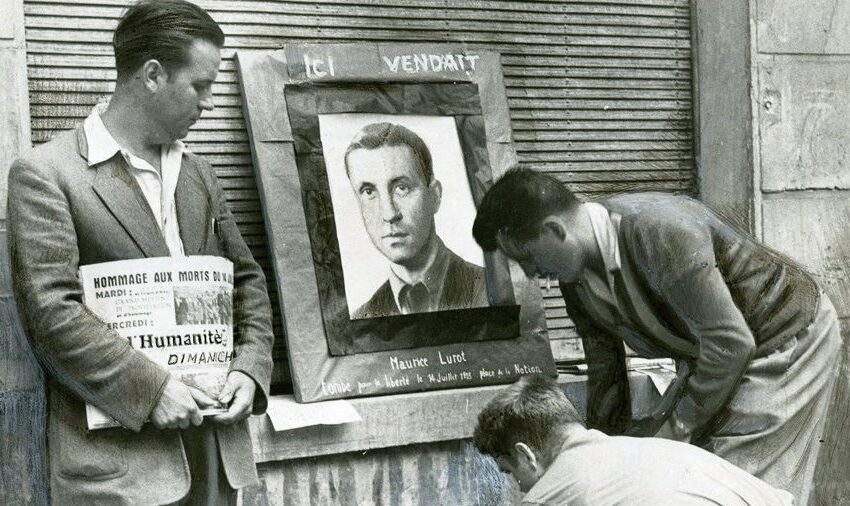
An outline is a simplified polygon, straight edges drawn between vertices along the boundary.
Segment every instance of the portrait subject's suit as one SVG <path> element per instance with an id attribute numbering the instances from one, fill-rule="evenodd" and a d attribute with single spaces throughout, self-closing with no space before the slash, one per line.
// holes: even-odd
<path id="1" fill-rule="evenodd" d="M 147 202 L 121 154 L 89 168 L 87 161 L 87 142 L 82 126 L 40 146 L 13 164 L 9 176 L 8 217 L 9 247 L 17 307 L 33 351 L 46 372 L 48 404 L 47 435 L 53 504 L 163 504 L 179 500 L 189 490 L 190 478 L 179 430 L 159 430 L 145 423 L 166 383 L 168 372 L 131 348 L 128 341 L 109 329 L 84 306 L 77 268 L 84 264 L 169 255 L 169 251 Z M 175 194 L 181 239 L 187 255 L 218 255 L 234 262 L 234 356 L 230 369 L 247 373 L 258 385 L 252 410 L 256 415 L 266 409 L 271 370 L 271 320 L 264 276 L 241 237 L 211 166 L 198 157 L 185 152 Z M 257 481 L 247 420 L 231 426 L 215 426 L 224 471 L 231 487 L 239 488 Z M 99 407 L 126 428 L 86 431 L 85 401 Z"/>
<path id="2" fill-rule="evenodd" d="M 612 268 L 615 296 L 610 309 L 593 297 L 581 283 L 560 284 L 567 309 L 582 339 L 588 364 L 588 426 L 614 434 L 624 431 L 630 420 L 628 383 L 625 370 L 624 342 L 643 357 L 671 357 L 689 363 L 692 371 L 675 414 L 708 449 L 776 487 L 789 489 L 804 505 L 817 455 L 817 442 L 837 372 L 840 337 L 835 309 L 813 280 L 800 266 L 731 227 L 703 204 L 690 198 L 656 194 L 621 195 L 601 202 L 609 214 L 619 252 L 620 268 Z"/>
<path id="3" fill-rule="evenodd" d="M 445 278 L 439 298 L 438 311 L 460 309 L 486 306 L 488 302 L 486 288 L 485 272 L 483 268 L 467 262 L 446 247 L 441 245 L 448 257 L 448 266 Z M 389 279 L 377 289 L 371 298 L 354 312 L 352 319 L 373 318 L 387 316 L 393 316 L 402 314 L 396 303 Z"/>

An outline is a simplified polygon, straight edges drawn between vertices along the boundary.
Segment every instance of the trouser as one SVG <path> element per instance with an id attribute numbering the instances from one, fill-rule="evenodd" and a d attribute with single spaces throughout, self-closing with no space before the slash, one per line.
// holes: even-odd
<path id="1" fill-rule="evenodd" d="M 182 506 L 228 506 L 236 504 L 236 491 L 232 489 L 225 475 L 219 452 L 214 423 L 206 419 L 202 425 L 182 430 L 181 434 L 189 468 L 191 480 L 189 494 L 174 505 Z"/>
<path id="2" fill-rule="evenodd" d="M 775 487 L 787 490 L 794 495 L 799 506 L 805 506 L 811 493 L 814 472 L 821 443 L 825 421 L 839 366 L 841 342 L 839 324 L 835 308 L 825 294 L 821 294 L 818 310 L 814 320 L 808 327 L 770 354 L 753 359 L 748 367 L 719 427 L 709 438 L 705 448 Z"/>

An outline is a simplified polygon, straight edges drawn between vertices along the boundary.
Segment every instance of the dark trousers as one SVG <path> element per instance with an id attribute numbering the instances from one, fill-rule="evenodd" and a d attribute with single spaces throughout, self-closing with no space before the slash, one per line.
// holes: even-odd
<path id="1" fill-rule="evenodd" d="M 189 494 L 175 504 L 181 506 L 230 506 L 236 504 L 236 491 L 232 489 L 225 475 L 220 456 L 214 423 L 206 420 L 201 426 L 189 428 L 181 431 L 183 442 L 191 477 L 191 484 Z"/>

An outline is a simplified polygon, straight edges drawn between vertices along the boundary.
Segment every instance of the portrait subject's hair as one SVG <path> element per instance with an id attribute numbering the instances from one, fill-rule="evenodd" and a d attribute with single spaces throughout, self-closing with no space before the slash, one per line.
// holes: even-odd
<path id="1" fill-rule="evenodd" d="M 348 161 L 350 153 L 358 149 L 375 149 L 386 146 L 409 146 L 419 164 L 420 171 L 426 184 L 430 185 L 433 179 L 433 166 L 431 154 L 425 142 L 414 132 L 403 126 L 387 122 L 368 124 L 362 128 L 352 140 L 345 152 L 344 159 L 346 174 L 350 174 Z"/>
<path id="2" fill-rule="evenodd" d="M 542 452 L 547 437 L 553 429 L 571 423 L 583 424 L 583 420 L 575 408 L 566 397 L 554 379 L 538 375 L 524 377 L 500 393 L 488 403 L 478 416 L 478 422 L 474 432 L 473 442 L 480 452 L 494 458 L 511 455 L 511 449 L 517 441 L 525 443 Z"/>
<path id="3" fill-rule="evenodd" d="M 540 224 L 546 216 L 576 209 L 583 202 L 560 181 L 549 175 L 522 168 L 514 168 L 505 173 L 485 194 L 478 209 L 472 232 L 476 241 L 485 252 L 497 250 L 499 234 L 505 234 L 513 240 L 521 243 L 538 237 Z"/>
<path id="4" fill-rule="evenodd" d="M 184 0 L 141 0 L 133 5 L 124 13 L 113 35 L 113 44 L 118 81 L 125 80 L 145 62 L 152 59 L 159 61 L 168 72 L 187 63 L 187 50 L 194 41 L 199 39 L 208 41 L 220 48 L 223 47 L 225 37 L 219 25 L 201 8 L 194 4 Z"/>

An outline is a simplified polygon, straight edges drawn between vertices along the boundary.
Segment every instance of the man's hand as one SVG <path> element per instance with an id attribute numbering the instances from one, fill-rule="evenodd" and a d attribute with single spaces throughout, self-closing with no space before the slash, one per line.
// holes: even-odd
<path id="1" fill-rule="evenodd" d="M 203 419 L 199 412 L 198 400 L 203 403 L 205 397 L 210 403 L 214 402 L 202 393 L 187 386 L 178 380 L 169 377 L 160 397 L 151 413 L 151 420 L 158 429 L 188 428 L 190 424 L 197 426 L 201 424 Z"/>
<path id="2" fill-rule="evenodd" d="M 226 382 L 219 396 L 219 401 L 225 405 L 228 405 L 228 412 L 223 414 L 214 416 L 213 419 L 215 422 L 227 425 L 243 420 L 250 415 L 256 389 L 256 385 L 253 379 L 246 374 L 240 371 L 231 371 L 228 375 Z"/>

